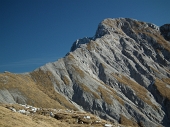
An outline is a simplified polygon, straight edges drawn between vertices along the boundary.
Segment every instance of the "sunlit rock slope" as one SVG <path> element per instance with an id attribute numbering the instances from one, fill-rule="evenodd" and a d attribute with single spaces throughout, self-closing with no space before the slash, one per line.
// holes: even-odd
<path id="1" fill-rule="evenodd" d="M 170 44 L 169 40 L 170 32 L 170 25 L 166 24 L 160 27 L 153 24 L 127 18 L 118 18 L 116 19 L 105 19 L 100 23 L 94 36 L 81 39 L 74 42 L 69 53 L 64 57 L 55 62 L 47 64 L 31 72 L 24 74 L 13 74 L 8 72 L 0 74 L 0 101 L 3 103 L 15 103 L 28 104 L 36 106 L 57 108 L 65 108 L 77 110 L 84 110 L 106 119 L 126 125 L 146 127 L 168 126 L 170 121 Z"/>

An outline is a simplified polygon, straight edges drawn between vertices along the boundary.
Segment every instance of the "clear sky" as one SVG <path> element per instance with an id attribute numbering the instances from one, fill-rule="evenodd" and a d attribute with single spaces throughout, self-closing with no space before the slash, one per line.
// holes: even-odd
<path id="1" fill-rule="evenodd" d="M 160 26 L 166 23 L 170 23 L 170 0 L 0 0 L 0 72 L 8 71 L 16 73 L 29 72 L 49 62 L 53 62 L 60 58 L 65 56 L 66 53 L 68 53 L 74 41 L 80 38 L 86 37 L 90 37 L 94 36 L 96 30 L 98 25 L 103 19 L 108 18 L 120 18 L 118 17 L 132 18 L 143 21 L 153 23 Z"/>

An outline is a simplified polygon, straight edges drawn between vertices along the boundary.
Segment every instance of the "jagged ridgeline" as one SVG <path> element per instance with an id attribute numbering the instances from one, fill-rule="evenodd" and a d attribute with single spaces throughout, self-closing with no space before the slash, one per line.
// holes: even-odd
<path id="1" fill-rule="evenodd" d="M 82 110 L 87 111 L 105 119 L 120 123 L 125 125 L 146 127 L 169 126 L 170 124 L 170 41 L 170 25 L 166 24 L 160 27 L 153 24 L 126 18 L 119 18 L 115 19 L 105 19 L 100 23 L 94 36 L 81 39 L 74 42 L 69 53 L 64 57 L 55 62 L 47 64 L 31 72 L 24 74 L 13 74 L 8 72 L 0 74 L 0 103 L 14 103 L 27 104 L 39 107 L 54 108 L 62 109 L 66 108 L 76 110 Z"/>

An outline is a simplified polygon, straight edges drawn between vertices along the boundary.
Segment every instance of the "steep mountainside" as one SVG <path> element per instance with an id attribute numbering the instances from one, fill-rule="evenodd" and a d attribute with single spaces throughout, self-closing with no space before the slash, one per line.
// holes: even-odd
<path id="1" fill-rule="evenodd" d="M 67 108 L 77 110 L 84 110 L 92 113 L 106 119 L 126 125 L 148 127 L 166 126 L 170 125 L 170 41 L 170 25 L 166 24 L 160 27 L 153 24 L 139 21 L 127 18 L 119 18 L 117 19 L 104 19 L 99 25 L 94 37 L 87 37 L 76 41 L 71 48 L 71 51 L 64 57 L 55 62 L 47 64 L 29 73 L 23 74 L 13 74 L 8 72 L 0 74 L 0 102 L 5 103 L 19 103 L 42 107 L 61 108 Z"/>

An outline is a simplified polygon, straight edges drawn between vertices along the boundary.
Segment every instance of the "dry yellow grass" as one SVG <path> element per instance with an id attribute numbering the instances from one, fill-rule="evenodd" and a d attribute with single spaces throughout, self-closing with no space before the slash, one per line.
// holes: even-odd
<path id="1" fill-rule="evenodd" d="M 105 64 L 103 63 L 101 63 L 102 66 L 105 70 L 107 68 Z"/>
<path id="2" fill-rule="evenodd" d="M 123 99 L 118 96 L 116 92 L 113 88 L 111 88 L 110 86 L 106 85 L 106 87 L 110 90 L 109 93 L 110 93 L 110 95 L 112 95 L 121 105 L 124 105 L 124 102 Z M 110 92 L 110 91 L 112 91 Z"/>
<path id="3" fill-rule="evenodd" d="M 149 66 L 153 71 L 159 74 L 161 73 L 156 69 L 150 66 Z"/>
<path id="4" fill-rule="evenodd" d="M 74 60 L 75 59 L 73 55 L 74 54 L 69 53 L 69 54 L 70 55 L 66 56 L 68 60 Z"/>
<path id="5" fill-rule="evenodd" d="M 52 99 L 46 94 L 39 89 L 33 79 L 28 75 L 24 75 L 8 73 L 2 73 L 4 74 L 0 74 L 0 89 L 4 89 L 11 90 L 19 91 L 23 97 L 24 96 L 26 99 L 26 103 L 30 105 L 42 107 L 51 107 L 65 108 L 62 106 L 56 101 Z M 5 82 L 3 81 L 6 80 Z"/>
<path id="6" fill-rule="evenodd" d="M 72 65 L 72 66 L 77 74 L 82 78 L 84 78 L 85 75 L 83 71 L 78 67 L 74 65 Z"/>
<path id="7" fill-rule="evenodd" d="M 115 27 L 115 25 L 119 24 L 118 20 L 114 20 L 106 19 L 102 22 L 105 24 L 109 26 L 110 27 Z"/>
<path id="8" fill-rule="evenodd" d="M 165 85 L 170 85 L 170 78 L 164 78 L 161 80 L 157 78 L 156 79 L 154 85 L 156 86 L 158 91 L 159 91 L 161 95 L 169 100 L 170 100 L 170 88 L 166 88 L 168 87 Z"/>
<path id="9" fill-rule="evenodd" d="M 139 127 L 139 125 L 134 121 L 130 119 L 127 119 L 125 116 L 121 115 L 120 114 L 121 119 L 120 117 L 120 124 L 121 124 L 134 127 Z"/>
<path id="10" fill-rule="evenodd" d="M 154 31 L 154 33 L 150 31 L 153 31 L 153 29 L 149 27 L 148 27 L 144 29 L 140 29 L 142 30 L 137 29 L 137 27 L 134 28 L 134 29 L 136 33 L 137 34 L 141 33 L 140 34 L 142 33 L 153 38 L 153 39 L 157 41 L 157 43 L 164 47 L 167 51 L 170 51 L 170 43 L 169 45 L 168 41 L 165 40 L 161 34 L 160 36 L 160 33 L 156 31 Z"/>
<path id="11" fill-rule="evenodd" d="M 0 89 L 15 90 L 20 92 L 23 97 L 24 95 L 27 104 L 38 107 L 51 108 L 61 108 L 59 109 L 66 108 L 64 107 L 71 109 L 76 110 L 78 109 L 63 96 L 55 91 L 54 87 L 52 83 L 51 79 L 55 79 L 54 78 L 50 71 L 44 72 L 42 70 L 38 70 L 31 73 L 29 74 L 31 75 L 26 74 L 26 75 L 19 74 L 5 73 L 0 74 Z"/>
<path id="12" fill-rule="evenodd" d="M 69 85 L 70 83 L 69 79 L 65 76 L 62 76 L 61 78 L 66 85 Z"/>
<path id="13" fill-rule="evenodd" d="M 133 23 L 133 29 L 136 33 L 137 34 L 142 33 L 155 39 L 157 42 L 158 43 L 164 47 L 167 51 L 170 51 L 170 43 L 169 45 L 168 41 L 165 40 L 162 35 L 159 35 L 161 34 L 157 31 L 149 27 L 145 28 L 139 26 L 143 26 L 144 22 L 137 21 L 133 21 L 134 25 Z M 113 28 L 117 25 L 118 27 L 119 22 L 118 20 L 112 21 L 114 20 L 106 19 L 108 20 L 104 20 L 103 23 L 111 27 L 112 28 L 113 26 Z M 116 31 L 120 34 L 124 35 L 122 31 L 121 32 L 119 28 L 118 30 Z"/>
<path id="14" fill-rule="evenodd" d="M 24 115 L 19 113 L 12 112 L 8 109 L 4 108 L 5 107 L 0 106 L 0 126 L 3 127 L 62 127 L 60 126 L 65 127 L 69 127 L 69 124 L 60 122 L 61 121 L 58 121 L 49 117 L 44 116 L 40 115 L 37 115 L 33 117 Z"/>
<path id="15" fill-rule="evenodd" d="M 170 74 L 170 69 L 165 69 L 167 72 L 168 73 Z"/>
<path id="16" fill-rule="evenodd" d="M 91 41 L 88 43 L 87 44 L 87 48 L 88 50 L 92 50 L 94 47 L 94 46 Z"/>
<path id="17" fill-rule="evenodd" d="M 87 43 L 87 47 L 86 48 L 90 51 L 94 49 L 96 49 L 96 47 L 99 47 L 99 44 L 94 41 L 89 41 L 91 42 Z"/>
<path id="18" fill-rule="evenodd" d="M 95 78 L 92 78 L 104 86 L 108 89 L 111 90 L 107 92 L 114 97 L 120 104 L 124 105 L 124 103 L 123 99 L 118 96 L 115 90 L 111 87 L 107 85 L 103 82 Z"/>
<path id="19" fill-rule="evenodd" d="M 134 21 L 134 27 L 138 27 L 137 28 L 141 26 L 141 23 L 138 21 Z"/>
<path id="20" fill-rule="evenodd" d="M 146 89 L 142 86 L 136 82 L 131 80 L 127 77 L 123 75 L 119 75 L 119 76 L 113 73 L 112 72 L 112 76 L 116 78 L 119 82 L 132 88 L 140 99 L 145 102 L 149 105 L 153 107 L 155 109 L 157 109 L 157 106 L 153 104 L 150 100 L 150 98 L 149 98 L 147 93 L 148 93 Z"/>
<path id="21" fill-rule="evenodd" d="M 12 112 L 10 109 L 4 108 L 8 106 L 11 107 L 17 107 L 19 111 L 20 110 L 24 108 L 23 107 L 17 104 L 13 105 L 9 104 L 0 104 L 0 126 L 3 127 L 103 127 L 106 123 L 108 124 L 112 124 L 113 126 L 114 127 L 125 127 L 125 126 L 118 124 L 115 125 L 115 124 L 108 121 L 106 121 L 89 113 L 77 111 L 71 111 L 71 112 L 65 109 L 58 110 L 52 109 L 46 109 L 44 108 L 39 110 L 35 113 L 30 114 L 26 115 L 21 114 L 16 112 Z M 54 117 L 49 116 L 50 112 L 52 112 L 54 113 Z M 87 117 L 87 116 L 91 118 L 90 119 L 88 118 Z"/>
<path id="22" fill-rule="evenodd" d="M 77 110 L 77 108 L 72 104 L 63 96 L 55 91 L 53 85 L 51 81 L 51 78 L 53 78 L 53 76 L 51 72 L 47 71 L 45 72 L 41 70 L 37 70 L 39 71 L 35 71 L 31 73 L 32 76 L 36 82 L 37 87 L 44 93 L 49 96 L 49 97 L 57 102 L 58 102 L 63 106 L 67 108 Z"/>
<path id="23" fill-rule="evenodd" d="M 169 42 L 164 39 L 163 36 L 159 35 L 154 35 L 153 37 L 156 39 L 159 44 L 163 46 L 166 50 L 170 52 L 170 46 Z"/>
<path id="24" fill-rule="evenodd" d="M 133 27 L 133 28 L 136 33 L 137 34 L 142 33 L 153 38 L 153 39 L 157 41 L 157 43 L 164 47 L 167 51 L 170 51 L 170 45 L 159 32 L 149 27 L 145 28 L 140 27 L 142 28 L 140 29 L 139 30 L 139 26 L 142 26 L 144 24 L 142 22 L 136 21 L 134 26 Z"/>
<path id="25" fill-rule="evenodd" d="M 169 86 L 170 84 L 170 78 L 163 78 L 162 81 L 168 84 Z"/>
<path id="26" fill-rule="evenodd" d="M 86 85 L 78 81 L 75 82 L 83 89 L 83 91 L 87 92 L 91 94 L 96 98 L 94 99 L 100 99 L 100 96 L 96 93 L 91 90 L 90 89 L 90 88 L 86 86 Z"/>
<path id="27" fill-rule="evenodd" d="M 111 124 L 110 122 L 106 121 L 96 117 L 97 116 L 92 115 L 88 113 L 79 113 L 81 112 L 77 113 L 79 112 L 72 114 L 68 113 L 70 114 L 66 113 L 59 113 L 55 115 L 55 118 L 63 122 L 69 123 L 71 127 L 103 127 L 106 123 L 110 123 Z M 86 119 L 85 116 L 90 116 L 90 119 Z M 113 127 L 117 127 L 113 125 L 113 124 L 112 122 Z M 96 122 L 99 121 L 101 122 Z"/>
<path id="28" fill-rule="evenodd" d="M 107 19 L 102 22 L 111 28 L 116 28 L 114 27 L 119 26 L 120 22 L 119 19 L 113 20 Z M 116 29 L 116 31 L 114 31 L 121 35 L 125 35 L 123 31 L 120 29 Z"/>
<path id="29" fill-rule="evenodd" d="M 111 105 L 113 102 L 113 100 L 112 100 L 109 92 L 107 92 L 109 91 L 104 88 L 100 86 L 99 86 L 97 90 L 100 94 L 101 92 L 101 97 L 107 104 Z"/>

